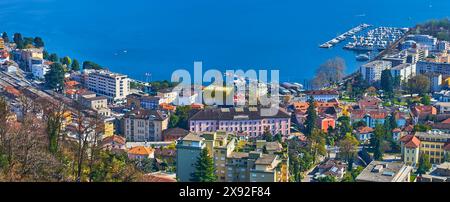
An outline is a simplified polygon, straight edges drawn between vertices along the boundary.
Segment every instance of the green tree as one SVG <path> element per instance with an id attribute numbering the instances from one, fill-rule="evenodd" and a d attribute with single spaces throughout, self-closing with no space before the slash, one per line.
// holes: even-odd
<path id="1" fill-rule="evenodd" d="M 397 128 L 398 126 L 396 118 L 396 113 L 394 112 L 389 116 L 389 120 L 388 120 L 390 124 L 390 128 L 393 129 Z"/>
<path id="2" fill-rule="evenodd" d="M 383 152 L 382 148 L 383 138 L 385 134 L 385 131 L 382 125 L 381 124 L 377 124 L 372 138 L 371 139 L 371 143 L 373 147 L 374 153 L 374 159 L 377 160 L 383 160 Z"/>
<path id="3" fill-rule="evenodd" d="M 428 77 L 423 75 L 417 75 L 408 80 L 406 87 L 408 91 L 411 95 L 416 93 L 420 95 L 424 95 L 424 94 L 429 92 L 430 90 L 430 81 Z"/>
<path id="4" fill-rule="evenodd" d="M 59 63 L 52 63 L 54 64 L 50 65 L 50 69 L 48 73 L 45 76 L 45 82 L 48 88 L 49 87 L 51 89 L 60 90 L 63 88 L 64 84 L 64 74 L 65 74 L 63 66 Z"/>
<path id="5" fill-rule="evenodd" d="M 317 111 L 316 113 L 314 98 L 312 97 L 310 97 L 308 101 L 309 107 L 308 105 L 307 112 L 307 117 L 305 123 L 306 124 L 305 133 L 307 136 L 311 136 L 313 131 L 316 127 L 317 115 Z"/>
<path id="6" fill-rule="evenodd" d="M 358 145 L 359 147 L 359 142 L 354 136 L 349 133 L 350 134 L 346 134 L 346 135 L 339 143 L 340 154 L 342 155 L 343 159 L 349 163 L 356 155 Z"/>
<path id="7" fill-rule="evenodd" d="M 56 53 L 53 53 L 48 56 L 48 60 L 52 62 L 58 62 L 59 61 L 59 57 L 58 56 Z"/>
<path id="8" fill-rule="evenodd" d="M 338 121 L 338 128 L 339 134 L 341 138 L 346 136 L 347 134 L 352 132 L 353 130 L 353 128 L 351 124 L 350 117 L 346 116 L 342 116 L 340 117 L 339 117 L 337 121 Z"/>
<path id="9" fill-rule="evenodd" d="M 124 154 L 112 153 L 108 151 L 101 151 L 94 163 L 91 170 L 89 172 L 89 178 L 94 182 L 126 182 L 138 180 L 141 174 L 135 167 L 133 163 L 129 161 L 128 157 Z"/>
<path id="10" fill-rule="evenodd" d="M 80 71 L 80 65 L 78 60 L 74 59 L 71 65 L 71 70 L 74 71 Z"/>
<path id="11" fill-rule="evenodd" d="M 34 46 L 38 48 L 41 48 L 45 46 L 44 42 L 41 37 L 35 37 L 33 43 L 34 41 Z"/>
<path id="12" fill-rule="evenodd" d="M 327 153 L 327 151 L 325 147 L 326 146 L 326 142 L 325 135 L 322 131 L 318 129 L 314 129 L 310 137 L 309 139 L 308 137 L 309 142 L 310 150 L 313 157 L 313 162 L 315 162 L 317 161 L 319 156 L 325 156 Z"/>
<path id="13" fill-rule="evenodd" d="M 335 177 L 327 175 L 328 176 L 318 178 L 318 182 L 322 182 L 326 183 L 335 182 L 337 181 Z"/>
<path id="14" fill-rule="evenodd" d="M 431 97 L 428 95 L 424 95 L 421 99 L 421 103 L 424 105 L 431 105 Z"/>
<path id="15" fill-rule="evenodd" d="M 103 69 L 100 65 L 91 61 L 87 61 L 83 62 L 83 69 L 90 69 L 99 70 Z"/>
<path id="16" fill-rule="evenodd" d="M 427 132 L 431 130 L 433 128 L 430 126 L 421 124 L 417 124 L 415 125 L 414 126 L 413 131 L 416 132 Z"/>
<path id="17" fill-rule="evenodd" d="M 387 95 L 389 97 L 391 97 L 393 95 L 394 83 L 390 69 L 386 69 L 382 71 L 380 83 L 381 85 L 381 87 Z"/>
<path id="18" fill-rule="evenodd" d="M 421 154 L 419 158 L 418 167 L 416 173 L 420 175 L 427 173 L 430 170 L 432 166 L 430 162 L 430 159 L 428 154 L 424 153 L 422 154 Z"/>
<path id="19" fill-rule="evenodd" d="M 265 142 L 273 142 L 273 136 L 271 132 L 270 132 L 268 127 L 266 127 L 263 134 L 263 139 L 267 141 Z"/>
<path id="20" fill-rule="evenodd" d="M 175 112 L 176 113 L 172 114 L 176 116 L 171 120 L 175 123 L 173 123 L 174 126 L 188 130 L 189 130 L 189 116 L 191 111 L 191 107 L 189 106 L 178 106 Z"/>
<path id="21" fill-rule="evenodd" d="M 24 47 L 26 48 L 30 48 L 33 47 L 34 38 L 30 37 L 24 37 L 23 39 L 24 43 Z"/>
<path id="22" fill-rule="evenodd" d="M 282 143 L 283 139 L 282 141 L 282 134 L 281 133 L 277 133 L 275 136 L 275 140 L 279 142 L 280 143 Z"/>
<path id="23" fill-rule="evenodd" d="M 17 48 L 20 49 L 24 49 L 25 47 L 23 38 L 21 34 L 19 33 L 15 33 L 13 39 L 14 43 L 15 43 Z"/>
<path id="24" fill-rule="evenodd" d="M 9 43 L 9 38 L 7 33 L 5 32 L 3 32 L 2 35 L 2 39 L 3 39 L 5 43 Z"/>
<path id="25" fill-rule="evenodd" d="M 215 171 L 214 162 L 213 158 L 209 156 L 207 147 L 206 149 L 205 147 L 200 154 L 195 165 L 195 170 L 191 175 L 191 181 L 194 182 L 214 182 L 217 180 L 217 176 L 215 175 Z"/>
<path id="26" fill-rule="evenodd" d="M 67 66 L 68 68 L 72 62 L 71 58 L 67 56 L 65 56 L 65 57 L 61 59 L 61 62 L 62 64 Z"/>
<path id="27" fill-rule="evenodd" d="M 360 166 L 359 166 L 355 169 L 354 169 L 351 171 L 345 173 L 343 178 L 342 181 L 343 182 L 355 182 L 357 177 L 364 169 L 364 167 Z"/>
<path id="28" fill-rule="evenodd" d="M 49 55 L 48 51 L 44 50 L 43 51 L 43 59 L 48 60 L 49 60 Z"/>

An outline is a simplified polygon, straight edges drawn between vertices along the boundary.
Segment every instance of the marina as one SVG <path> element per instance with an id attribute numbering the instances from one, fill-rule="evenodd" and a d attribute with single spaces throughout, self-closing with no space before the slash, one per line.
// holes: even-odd
<path id="1" fill-rule="evenodd" d="M 371 26 L 372 25 L 366 24 L 362 24 L 355 27 L 341 35 L 337 36 L 339 37 L 334 38 L 327 42 L 319 46 L 321 48 L 330 48 L 339 43 L 345 40 L 349 37 L 351 37 L 360 32 Z"/>
<path id="2" fill-rule="evenodd" d="M 352 36 L 353 42 L 350 42 L 343 48 L 346 49 L 358 51 L 380 51 L 384 50 L 392 44 L 404 36 L 408 32 L 407 28 L 380 27 L 379 27 L 378 28 L 370 30 L 363 36 Z"/>

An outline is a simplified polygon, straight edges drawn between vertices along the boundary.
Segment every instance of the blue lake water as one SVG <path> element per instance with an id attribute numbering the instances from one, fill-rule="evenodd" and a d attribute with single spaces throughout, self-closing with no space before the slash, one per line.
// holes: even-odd
<path id="1" fill-rule="evenodd" d="M 312 77 L 316 68 L 326 60 L 338 56 L 346 60 L 348 73 L 354 70 L 361 64 L 355 61 L 355 54 L 342 49 L 343 44 L 331 49 L 321 49 L 317 46 L 361 23 L 366 23 L 378 26 L 386 26 L 409 27 L 426 20 L 446 17 L 450 15 L 450 0 L 388 0 L 366 1 L 356 0 L 334 1 L 329 0 L 311 1 L 287 0 L 124 0 L 0 0 L 0 31 L 7 31 L 12 39 L 13 32 L 20 32 L 26 36 L 40 36 L 44 38 L 48 50 L 62 56 L 66 55 L 81 60 L 92 60 L 114 71 L 125 73 L 136 79 L 144 79 L 145 72 L 150 72 L 153 80 L 160 79 L 169 79 L 173 71 L 180 68 L 192 70 L 194 61 L 203 61 L 203 69 L 280 69 L 280 80 L 301 82 L 306 78 Z"/>

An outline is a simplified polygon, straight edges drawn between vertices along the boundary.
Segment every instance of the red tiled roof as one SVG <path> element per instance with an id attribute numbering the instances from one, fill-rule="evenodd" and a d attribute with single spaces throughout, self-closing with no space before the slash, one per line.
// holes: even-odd
<path id="1" fill-rule="evenodd" d="M 104 144 L 108 144 L 114 142 L 118 143 L 119 144 L 123 144 L 123 146 L 126 142 L 126 139 L 123 137 L 116 135 L 111 135 L 113 136 L 105 137 L 102 142 Z"/>
<path id="2" fill-rule="evenodd" d="M 412 137 L 405 145 L 406 148 L 417 148 L 419 147 L 421 142 L 417 137 L 413 136 Z"/>
<path id="3" fill-rule="evenodd" d="M 358 133 L 361 134 L 365 134 L 374 132 L 374 129 L 373 129 L 369 127 L 365 126 L 366 127 L 361 127 L 357 129 Z"/>
<path id="4" fill-rule="evenodd" d="M 450 118 L 449 118 L 445 120 L 440 123 L 446 124 L 450 124 Z"/>
<path id="5" fill-rule="evenodd" d="M 414 126 L 410 125 L 408 125 L 408 126 L 404 128 L 404 131 L 408 132 L 412 132 L 414 130 Z"/>
<path id="6" fill-rule="evenodd" d="M 20 91 L 15 88 L 11 86 L 6 86 L 5 89 L 6 92 L 15 96 L 19 96 L 21 95 Z"/>
<path id="7" fill-rule="evenodd" d="M 145 174 L 140 181 L 143 182 L 177 182 L 176 179 L 174 179 L 168 176 L 159 174 Z"/>
<path id="8" fill-rule="evenodd" d="M 400 133 L 401 131 L 401 129 L 400 128 L 396 128 L 391 131 L 394 133 Z"/>
<path id="9" fill-rule="evenodd" d="M 149 155 L 155 151 L 151 148 L 142 146 L 138 146 L 136 147 L 131 148 L 128 152 L 129 154 L 140 155 Z"/>
<path id="10" fill-rule="evenodd" d="M 444 150 L 449 151 L 450 151 L 450 142 L 448 143 L 444 146 Z"/>
<path id="11" fill-rule="evenodd" d="M 410 141 L 414 136 L 412 135 L 406 135 L 402 137 L 401 137 L 399 141 L 400 141 L 404 143 L 406 143 Z"/>

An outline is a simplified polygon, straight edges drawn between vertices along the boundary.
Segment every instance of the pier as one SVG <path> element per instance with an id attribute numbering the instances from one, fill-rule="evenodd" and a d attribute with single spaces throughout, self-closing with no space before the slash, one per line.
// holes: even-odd
<path id="1" fill-rule="evenodd" d="M 327 42 L 319 46 L 321 48 L 330 48 L 339 43 L 345 40 L 349 37 L 353 36 L 358 33 L 371 26 L 371 25 L 366 24 L 362 24 L 355 27 L 353 28 L 341 35 L 335 38 L 334 38 Z"/>

